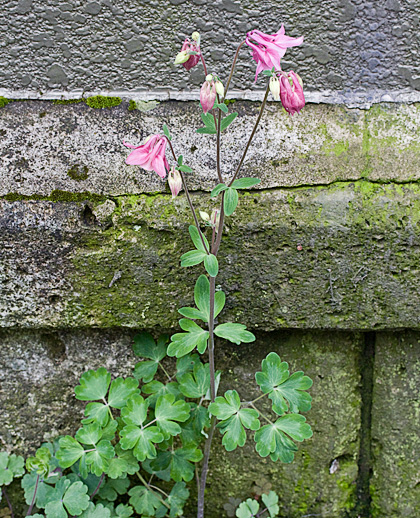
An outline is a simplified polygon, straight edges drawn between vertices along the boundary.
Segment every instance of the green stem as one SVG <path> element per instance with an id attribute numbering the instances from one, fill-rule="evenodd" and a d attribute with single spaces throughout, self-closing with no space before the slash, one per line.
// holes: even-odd
<path id="1" fill-rule="evenodd" d="M 170 380 L 171 382 L 172 378 L 160 362 L 158 362 L 158 364 L 168 378 L 169 382 Z"/>
<path id="2" fill-rule="evenodd" d="M 234 176 L 228 185 L 231 186 L 233 182 L 236 178 L 242 166 L 253 138 L 257 129 L 263 113 L 268 96 L 269 92 L 269 82 L 268 82 L 265 94 L 260 110 L 260 112 L 256 121 L 253 129 L 246 146 L 244 152 L 235 172 Z"/>
<path id="3" fill-rule="evenodd" d="M 256 410 L 259 414 L 262 417 L 269 423 L 273 425 L 274 423 L 267 417 L 251 402 L 250 401 L 250 406 Z"/>
<path id="4" fill-rule="evenodd" d="M 154 491 L 144 478 L 142 476 L 138 470 L 136 473 L 136 474 L 145 487 L 154 494 L 159 501 L 167 508 L 170 510 L 170 505 L 162 499 L 160 495 Z"/>

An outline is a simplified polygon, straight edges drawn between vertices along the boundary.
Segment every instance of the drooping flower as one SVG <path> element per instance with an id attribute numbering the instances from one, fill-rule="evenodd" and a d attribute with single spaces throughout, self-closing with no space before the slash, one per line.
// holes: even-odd
<path id="1" fill-rule="evenodd" d="M 212 74 L 206 76 L 206 79 L 201 88 L 200 93 L 200 102 L 202 106 L 204 113 L 206 113 L 212 109 L 214 105 L 216 97 L 216 89 L 214 80 Z"/>
<path id="2" fill-rule="evenodd" d="M 305 99 L 303 91 L 302 81 L 299 76 L 292 71 L 287 74 L 283 73 L 280 78 L 280 96 L 282 104 L 286 111 L 292 115 L 299 112 L 305 106 Z"/>
<path id="3" fill-rule="evenodd" d="M 138 165 L 148 171 L 155 171 L 161 178 L 165 178 L 167 170 L 169 170 L 169 165 L 165 155 L 167 140 L 164 136 L 158 134 L 149 136 L 143 144 L 139 146 L 132 145 L 123 141 L 123 145 L 134 150 L 127 156 L 126 163 L 129 165 Z"/>
<path id="4" fill-rule="evenodd" d="M 257 30 L 254 30 L 247 33 L 246 44 L 251 47 L 253 59 L 257 62 L 257 66 L 255 80 L 256 81 L 259 73 L 264 70 L 270 70 L 274 67 L 277 70 L 281 70 L 280 60 L 284 56 L 287 49 L 289 47 L 299 46 L 303 41 L 303 37 L 295 38 L 286 36 L 283 24 L 280 29 L 276 34 L 270 35 Z"/>
<path id="5" fill-rule="evenodd" d="M 176 57 L 175 64 L 182 64 L 186 70 L 190 71 L 189 70 L 195 66 L 199 62 L 200 58 L 200 50 L 199 45 L 197 41 L 192 41 L 188 38 L 186 38 L 182 46 L 181 50 Z M 192 51 L 196 54 L 191 54 Z"/>
<path id="6" fill-rule="evenodd" d="M 175 198 L 178 194 L 182 188 L 182 179 L 180 174 L 178 170 L 175 169 L 175 166 L 172 166 L 170 172 L 169 170 L 168 179 L 168 183 L 172 194 L 172 198 Z"/>

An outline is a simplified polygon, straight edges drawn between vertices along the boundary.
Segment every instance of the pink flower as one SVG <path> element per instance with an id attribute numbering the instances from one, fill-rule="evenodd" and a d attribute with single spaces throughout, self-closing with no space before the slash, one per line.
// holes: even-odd
<path id="1" fill-rule="evenodd" d="M 191 41 L 187 37 L 182 45 L 181 52 L 187 51 L 185 52 L 197 52 L 197 54 L 191 55 L 187 61 L 181 64 L 185 67 L 185 69 L 188 71 L 195 66 L 196 66 L 200 59 L 200 51 L 199 47 L 195 41 Z"/>
<path id="2" fill-rule="evenodd" d="M 300 45 L 303 41 L 303 37 L 293 38 L 285 35 L 285 30 L 283 24 L 277 34 L 269 35 L 257 30 L 254 30 L 247 33 L 246 42 L 253 50 L 252 55 L 257 64 L 255 80 L 256 81 L 259 73 L 264 70 L 271 70 L 273 67 L 277 70 L 281 70 L 280 60 L 285 54 L 287 48 Z"/>
<path id="3" fill-rule="evenodd" d="M 200 91 L 200 102 L 202 106 L 204 113 L 206 113 L 212 109 L 214 105 L 216 97 L 216 88 L 215 83 L 211 74 L 206 76 L 206 80 L 203 84 Z"/>
<path id="4" fill-rule="evenodd" d="M 305 99 L 303 91 L 302 82 L 299 76 L 292 71 L 287 74 L 283 73 L 280 78 L 280 96 L 282 104 L 286 111 L 292 115 L 299 112 L 305 106 Z"/>
<path id="5" fill-rule="evenodd" d="M 172 166 L 168 176 L 168 183 L 172 194 L 172 198 L 175 198 L 181 190 L 182 188 L 182 179 L 180 174 L 178 170 L 175 169 L 175 166 Z"/>
<path id="6" fill-rule="evenodd" d="M 165 178 L 167 170 L 169 170 L 169 165 L 165 155 L 165 151 L 167 143 L 167 138 L 158 134 L 150 136 L 146 139 L 145 143 L 139 146 L 134 146 L 123 141 L 123 144 L 127 147 L 133 149 L 126 160 L 127 165 L 138 165 L 148 171 L 155 171 L 161 178 Z"/>

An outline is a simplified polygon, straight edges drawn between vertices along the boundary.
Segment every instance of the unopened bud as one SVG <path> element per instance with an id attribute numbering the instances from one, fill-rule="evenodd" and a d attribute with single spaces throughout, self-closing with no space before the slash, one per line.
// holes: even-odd
<path id="1" fill-rule="evenodd" d="M 173 165 L 168 176 L 168 183 L 172 194 L 172 198 L 175 198 L 178 194 L 182 188 L 182 179 L 180 174 L 178 170 L 177 171 Z"/>
<path id="2" fill-rule="evenodd" d="M 211 82 L 213 80 L 213 76 L 212 74 L 208 74 L 205 79 L 206 81 Z"/>
<path id="3" fill-rule="evenodd" d="M 211 75 L 208 75 L 205 82 L 203 84 L 200 91 L 200 102 L 202 106 L 204 113 L 209 112 L 213 107 L 215 102 L 216 96 L 216 91 L 215 84 L 213 80 Z"/>
<path id="4" fill-rule="evenodd" d="M 224 96 L 224 87 L 222 83 L 218 80 L 217 79 L 215 83 L 216 93 L 218 94 L 220 98 L 223 98 Z"/>
<path id="5" fill-rule="evenodd" d="M 196 32 L 193 32 L 191 37 L 194 41 L 198 42 L 200 40 L 200 36 L 199 32 L 195 31 Z"/>
<path id="6" fill-rule="evenodd" d="M 280 83 L 277 77 L 276 76 L 272 76 L 271 75 L 269 84 L 270 90 L 275 101 L 276 100 L 280 100 Z"/>
<path id="7" fill-rule="evenodd" d="M 190 57 L 190 55 L 187 50 L 186 52 L 185 50 L 180 52 L 179 52 L 176 57 L 174 63 L 175 65 L 180 64 L 182 64 L 188 61 Z"/>
<path id="8" fill-rule="evenodd" d="M 199 214 L 200 216 L 204 222 L 208 222 L 210 221 L 210 217 L 209 214 L 203 211 L 199 211 Z"/>
<path id="9" fill-rule="evenodd" d="M 214 226 L 217 233 L 218 229 L 220 220 L 220 210 L 216 209 L 213 209 L 211 216 L 211 220 L 210 221 L 212 226 Z"/>

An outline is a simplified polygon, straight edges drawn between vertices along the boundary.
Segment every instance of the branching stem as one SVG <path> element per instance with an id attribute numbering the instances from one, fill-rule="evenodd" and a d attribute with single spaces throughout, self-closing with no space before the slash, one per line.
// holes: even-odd
<path id="1" fill-rule="evenodd" d="M 159 494 L 158 495 L 154 489 L 152 489 L 152 488 L 142 476 L 138 470 L 136 473 L 136 474 L 145 487 L 154 494 L 159 501 L 167 508 L 170 509 L 170 505 L 167 502 L 163 500 Z"/>
<path id="2" fill-rule="evenodd" d="M 94 496 L 96 495 L 100 488 L 104 479 L 105 475 L 104 471 L 101 476 L 97 486 L 90 497 L 90 500 L 93 500 Z"/>

